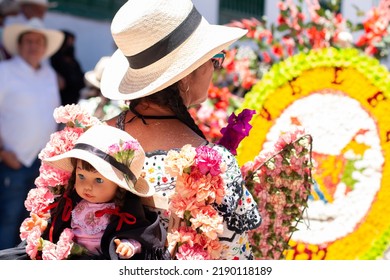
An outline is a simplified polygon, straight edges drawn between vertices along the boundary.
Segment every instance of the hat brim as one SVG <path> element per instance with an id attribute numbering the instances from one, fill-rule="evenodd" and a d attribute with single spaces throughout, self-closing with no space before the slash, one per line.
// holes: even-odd
<path id="1" fill-rule="evenodd" d="M 104 160 L 94 155 L 87 151 L 79 149 L 73 149 L 60 155 L 54 156 L 43 160 L 44 163 L 49 165 L 69 172 L 73 172 L 73 167 L 71 162 L 71 158 L 75 158 L 83 160 L 89 163 L 103 176 L 107 179 L 115 183 L 120 187 L 126 190 L 131 192 L 136 195 L 142 197 L 147 197 L 151 196 L 155 193 L 153 188 L 151 188 L 144 178 L 140 177 L 137 180 L 135 185 L 130 181 L 125 178 L 123 173 Z"/>
<path id="2" fill-rule="evenodd" d="M 217 53 L 227 47 L 247 33 L 245 29 L 216 25 L 210 25 L 203 17 L 200 25 L 192 35 L 179 47 L 158 61 L 146 67 L 139 69 L 132 69 L 123 53 L 118 49 L 112 56 L 102 75 L 101 84 L 101 90 L 103 95 L 108 98 L 115 100 L 131 100 L 149 95 L 161 90 L 185 77 L 210 59 Z"/>
<path id="3" fill-rule="evenodd" d="M 97 88 L 100 88 L 100 83 L 96 78 L 95 72 L 93 71 L 89 71 L 84 74 L 84 77 L 88 83 Z"/>
<path id="4" fill-rule="evenodd" d="M 49 8 L 53 8 L 58 7 L 58 2 L 47 2 L 46 4 L 44 3 L 38 3 L 35 1 L 31 1 L 25 0 L 23 1 L 19 1 L 19 4 L 34 4 L 43 6 Z"/>
<path id="5" fill-rule="evenodd" d="M 3 44 L 8 53 L 12 55 L 18 54 L 18 39 L 21 34 L 28 32 L 34 32 L 43 34 L 47 40 L 47 46 L 46 51 L 43 58 L 47 58 L 53 55 L 61 46 L 63 42 L 64 38 L 64 34 L 61 32 L 56 30 L 35 28 L 27 25 L 19 24 L 14 24 L 6 27 L 3 32 Z"/>

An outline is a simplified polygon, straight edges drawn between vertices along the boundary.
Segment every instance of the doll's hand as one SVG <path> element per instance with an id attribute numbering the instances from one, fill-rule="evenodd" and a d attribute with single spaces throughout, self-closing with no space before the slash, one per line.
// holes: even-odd
<path id="1" fill-rule="evenodd" d="M 132 242 L 123 242 L 119 239 L 114 239 L 114 241 L 117 247 L 116 249 L 116 253 L 119 254 L 120 258 L 125 259 L 130 259 L 136 253 L 138 253 L 137 247 L 132 244 Z"/>

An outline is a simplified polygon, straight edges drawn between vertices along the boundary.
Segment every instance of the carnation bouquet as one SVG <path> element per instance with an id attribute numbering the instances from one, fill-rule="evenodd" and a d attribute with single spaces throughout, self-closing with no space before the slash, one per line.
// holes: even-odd
<path id="1" fill-rule="evenodd" d="M 63 194 L 71 174 L 43 163 L 40 168 L 40 174 L 35 181 L 36 188 L 31 189 L 25 202 L 25 207 L 30 213 L 30 217 L 25 219 L 20 228 L 20 237 L 27 242 L 26 251 L 31 259 L 41 259 L 45 260 L 54 259 L 66 259 L 71 254 L 80 254 L 84 249 L 72 241 L 73 233 L 70 229 L 65 229 L 61 234 L 59 240 L 56 244 L 42 238 L 41 235 L 46 228 L 50 217 L 50 210 L 57 198 Z M 72 149 L 80 135 L 93 125 L 102 123 L 98 119 L 92 116 L 84 110 L 78 105 L 67 105 L 56 108 L 53 114 L 56 122 L 63 125 L 63 129 L 52 134 L 48 143 L 38 156 L 41 160 L 61 154 Z"/>
<path id="2" fill-rule="evenodd" d="M 200 260 L 219 259 L 221 254 L 222 246 L 219 241 L 218 236 L 223 230 L 223 218 L 213 206 L 213 204 L 220 204 L 225 194 L 223 180 L 221 174 L 226 168 L 222 163 L 221 156 L 218 152 L 207 146 L 202 146 L 195 148 L 190 145 L 186 145 L 179 151 L 173 150 L 169 151 L 165 163 L 166 172 L 172 176 L 177 176 L 177 182 L 174 195 L 171 197 L 170 206 L 171 215 L 176 216 L 180 219 L 179 224 L 168 232 L 168 239 L 169 247 L 177 250 L 175 257 L 180 260 Z"/>
<path id="3" fill-rule="evenodd" d="M 117 161 L 125 165 L 126 166 L 130 166 L 134 158 L 135 151 L 139 149 L 140 148 L 140 144 L 135 140 L 131 140 L 127 141 L 120 141 L 120 143 L 109 146 L 108 150 L 108 154 L 109 154 L 114 157 Z M 124 172 L 124 177 L 126 181 L 127 182 L 132 181 L 131 180 L 128 175 Z"/>

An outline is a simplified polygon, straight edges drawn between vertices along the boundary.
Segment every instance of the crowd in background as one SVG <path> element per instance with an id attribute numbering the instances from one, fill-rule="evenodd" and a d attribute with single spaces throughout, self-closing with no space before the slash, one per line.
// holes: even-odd
<path id="1" fill-rule="evenodd" d="M 0 218 L 0 249 L 9 248 L 20 242 L 19 233 L 19 226 L 28 215 L 24 205 L 24 201 L 30 189 L 34 187 L 34 180 L 39 174 L 40 163 L 38 159 L 38 154 L 47 142 L 51 134 L 61 128 L 55 122 L 53 116 L 53 108 L 73 104 L 79 104 L 91 114 L 102 120 L 115 116 L 121 111 L 124 104 L 116 103 L 103 97 L 100 91 L 100 80 L 104 66 L 104 58 L 99 61 L 94 69 L 86 71 L 82 68 L 75 54 L 75 47 L 76 35 L 69 30 L 56 30 L 45 27 L 43 21 L 48 9 L 56 5 L 45 0 L 0 0 L 0 182 Z"/>

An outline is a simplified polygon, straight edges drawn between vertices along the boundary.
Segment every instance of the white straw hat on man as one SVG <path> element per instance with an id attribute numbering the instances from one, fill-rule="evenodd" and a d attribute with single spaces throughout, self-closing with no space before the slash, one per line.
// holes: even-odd
<path id="1" fill-rule="evenodd" d="M 148 183 L 142 176 L 142 170 L 145 159 L 145 154 L 140 144 L 134 153 L 134 157 L 129 166 L 117 161 L 113 156 L 109 154 L 110 148 L 113 145 L 130 141 L 136 141 L 130 134 L 117 128 L 108 125 L 102 124 L 93 126 L 81 135 L 77 140 L 75 145 L 72 150 L 59 155 L 44 159 L 43 162 L 47 164 L 66 171 L 72 172 L 74 168 L 71 161 L 71 157 L 83 160 L 91 164 L 102 176 L 115 183 L 120 187 L 141 197 L 148 197 L 154 195 L 154 189 L 149 187 Z"/>
<path id="2" fill-rule="evenodd" d="M 23 4 L 34 4 L 44 6 L 48 8 L 53 8 L 58 6 L 58 3 L 56 2 L 50 2 L 47 0 L 16 0 L 18 3 Z"/>
<path id="3" fill-rule="evenodd" d="M 210 59 L 216 54 L 246 34 L 247 30 L 231 27 L 209 24 L 206 19 L 201 16 L 190 0 L 132 0 L 125 3 L 118 11 L 113 19 L 111 26 L 111 32 L 118 49 L 113 55 L 102 76 L 101 87 L 102 94 L 108 98 L 119 100 L 131 100 L 152 94 L 178 81 L 192 72 Z"/>
<path id="4" fill-rule="evenodd" d="M 18 41 L 20 36 L 25 33 L 30 32 L 34 32 L 43 34 L 46 37 L 47 45 L 46 51 L 44 57 L 45 58 L 52 56 L 61 46 L 63 42 L 64 38 L 64 33 L 58 30 L 50 29 L 46 28 L 41 20 L 37 18 L 32 18 L 26 23 L 19 23 L 11 24 L 5 27 L 3 31 L 3 44 L 8 53 L 12 55 L 18 54 Z"/>

